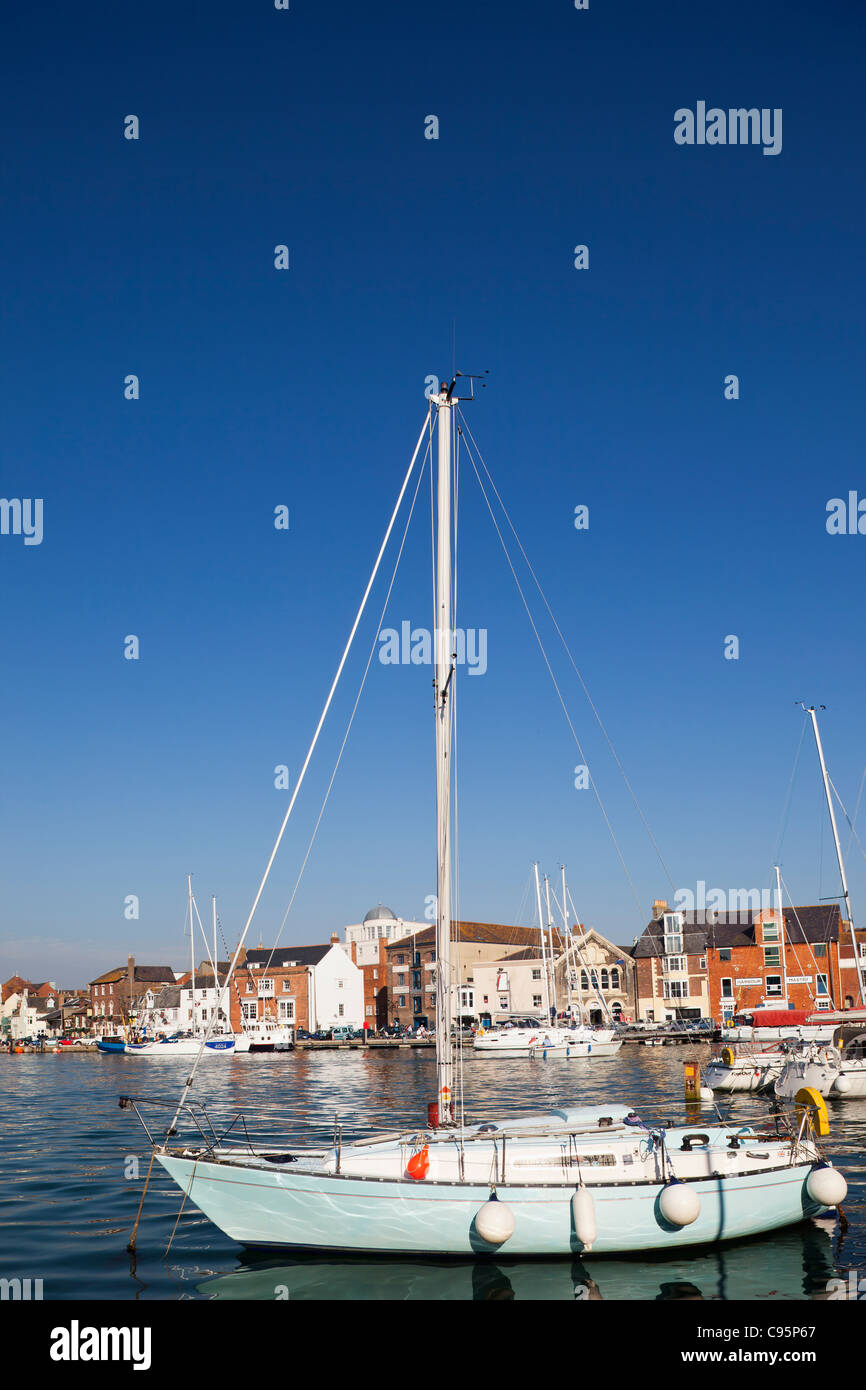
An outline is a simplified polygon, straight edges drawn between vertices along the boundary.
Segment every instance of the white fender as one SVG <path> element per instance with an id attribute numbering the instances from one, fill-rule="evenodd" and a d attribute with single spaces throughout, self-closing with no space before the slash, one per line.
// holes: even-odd
<path id="1" fill-rule="evenodd" d="M 843 1074 L 839 1074 L 833 1082 L 832 1090 L 838 1094 L 846 1094 L 850 1092 L 851 1088 L 851 1079 Z"/>
<path id="2" fill-rule="evenodd" d="M 512 1210 L 494 1195 L 477 1211 L 475 1218 L 475 1228 L 483 1240 L 492 1245 L 502 1245 L 513 1235 L 515 1228 L 515 1220 Z"/>
<path id="3" fill-rule="evenodd" d="M 661 1192 L 659 1202 L 662 1215 L 670 1224 L 682 1227 L 695 1222 L 700 1212 L 700 1198 L 694 1187 L 674 1179 Z"/>
<path id="4" fill-rule="evenodd" d="M 814 1168 L 806 1181 L 806 1191 L 811 1199 L 823 1206 L 832 1207 L 838 1206 L 844 1199 L 848 1190 L 846 1180 L 838 1170 L 828 1165 Z"/>
<path id="5" fill-rule="evenodd" d="M 597 1237 L 597 1224 L 594 1203 L 592 1196 L 585 1185 L 581 1182 L 573 1194 L 571 1204 L 574 1229 L 585 1250 L 590 1251 Z"/>

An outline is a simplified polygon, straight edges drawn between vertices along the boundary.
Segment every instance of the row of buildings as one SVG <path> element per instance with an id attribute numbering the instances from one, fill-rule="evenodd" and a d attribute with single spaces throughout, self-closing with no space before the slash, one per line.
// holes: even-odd
<path id="1" fill-rule="evenodd" d="M 463 921 L 455 923 L 452 956 L 453 1015 L 470 1024 L 500 1015 L 536 1013 L 550 1006 L 591 1023 L 711 1018 L 718 1022 L 761 1007 L 822 1011 L 857 1007 L 866 978 L 866 930 L 856 931 L 854 945 L 837 904 L 791 907 L 783 911 L 748 908 L 726 913 L 672 911 L 664 900 L 655 901 L 647 928 L 630 946 L 617 945 L 592 928 L 576 926 L 568 938 L 553 930 L 552 953 L 536 928 Z M 61 991 L 48 981 L 35 985 L 16 976 L 4 984 L 0 1028 L 11 1038 L 51 1033 L 109 1034 L 144 1016 L 168 1032 L 209 1024 L 215 1009 L 234 1032 L 264 1017 L 313 1032 L 338 1026 L 378 1029 L 395 1024 L 434 1027 L 436 1010 L 436 934 L 430 923 L 404 920 L 380 904 L 325 944 L 245 949 L 226 992 L 227 962 L 202 963 L 194 975 L 164 966 L 137 965 L 134 958 L 92 980 L 85 991 Z"/>

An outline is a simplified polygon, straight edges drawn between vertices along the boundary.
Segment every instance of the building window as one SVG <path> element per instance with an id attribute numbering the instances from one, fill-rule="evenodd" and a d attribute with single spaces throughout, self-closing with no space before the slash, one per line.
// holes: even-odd
<path id="1" fill-rule="evenodd" d="M 609 979 L 609 974 L 608 970 L 603 968 L 601 971 L 601 986 L 602 990 L 607 990 L 610 988 Z"/>
<path id="2" fill-rule="evenodd" d="M 344 1014 L 344 1006 L 341 1002 L 338 1006 L 338 1016 L 343 1018 Z"/>
<path id="3" fill-rule="evenodd" d="M 292 987 L 292 982 L 288 979 L 284 979 L 282 982 L 282 987 L 284 992 L 290 992 Z"/>
<path id="4" fill-rule="evenodd" d="M 682 918 L 678 913 L 663 914 L 664 949 L 666 954 L 680 955 L 683 951 Z"/>
<path id="5" fill-rule="evenodd" d="M 415 1014 L 420 1014 L 422 1005 L 422 1000 L 420 996 L 413 996 L 412 1006 Z"/>
<path id="6" fill-rule="evenodd" d="M 581 990 L 586 991 L 589 989 L 587 973 L 585 970 L 581 970 L 580 974 Z"/>
<path id="7" fill-rule="evenodd" d="M 403 966 L 405 963 L 405 958 L 403 954 L 397 954 L 397 962 L 398 966 Z"/>
<path id="8" fill-rule="evenodd" d="M 374 980 L 378 980 L 378 970 L 374 968 L 373 973 L 373 978 Z"/>
<path id="9" fill-rule="evenodd" d="M 245 987 L 245 993 L 254 993 L 254 985 L 252 981 L 248 980 Z"/>
<path id="10" fill-rule="evenodd" d="M 765 943 L 779 942 L 780 939 L 778 922 L 774 920 L 766 922 L 762 926 L 762 941 Z"/>
<path id="11" fill-rule="evenodd" d="M 817 995 L 828 995 L 828 976 L 825 974 L 818 974 L 816 978 L 816 991 Z"/>
<path id="12" fill-rule="evenodd" d="M 687 982 L 674 980 L 672 981 L 665 980 L 663 986 L 663 997 L 667 999 L 675 999 L 687 997 Z"/>
<path id="13" fill-rule="evenodd" d="M 828 1010 L 830 1007 L 830 1003 L 829 999 L 822 999 L 817 1001 L 817 1010 Z"/>
<path id="14" fill-rule="evenodd" d="M 401 994 L 398 998 L 398 1007 L 402 1008 L 406 1008 L 406 996 Z"/>
<path id="15" fill-rule="evenodd" d="M 420 990 L 422 986 L 421 973 L 420 969 L 412 971 L 412 989 Z"/>
<path id="16" fill-rule="evenodd" d="M 532 973 L 532 980 L 541 980 L 541 970 L 533 968 Z"/>
<path id="17" fill-rule="evenodd" d="M 776 945 L 774 946 L 766 946 L 763 948 L 764 954 L 764 968 L 781 965 L 780 946 Z"/>
<path id="18" fill-rule="evenodd" d="M 816 944 L 813 949 L 814 955 L 816 957 L 826 957 L 827 953 L 826 944 Z"/>
<path id="19" fill-rule="evenodd" d="M 619 969 L 615 967 L 611 969 L 611 988 L 614 990 L 619 990 L 620 986 L 619 977 Z"/>
<path id="20" fill-rule="evenodd" d="M 685 973 L 686 967 L 685 958 L 681 956 L 669 956 L 662 961 L 663 969 L 666 974 L 680 974 Z"/>
<path id="21" fill-rule="evenodd" d="M 242 1011 L 244 1021 L 251 1022 L 256 1020 L 257 1016 L 257 1002 L 242 1002 Z"/>
<path id="22" fill-rule="evenodd" d="M 295 1006 L 294 1000 L 286 1000 L 282 999 L 278 1001 L 279 1019 L 284 1022 L 290 1022 L 294 1021 L 295 1014 L 294 1010 Z"/>
<path id="23" fill-rule="evenodd" d="M 775 975 L 767 975 L 766 980 L 766 992 L 767 996 L 782 997 L 782 981 L 781 976 Z"/>
<path id="24" fill-rule="evenodd" d="M 373 1014 L 373 1005 L 367 1005 L 365 1011 L 368 1016 Z"/>
<path id="25" fill-rule="evenodd" d="M 542 997 L 540 994 L 534 995 L 532 996 L 533 1000 L 533 1008 L 540 1008 L 542 1005 Z"/>
<path id="26" fill-rule="evenodd" d="M 732 958 L 732 953 L 730 948 L 720 948 L 718 954 L 720 962 L 730 962 Z"/>
<path id="27" fill-rule="evenodd" d="M 705 971 L 707 968 L 707 956 L 701 956 L 699 960 L 699 968 Z"/>
<path id="28" fill-rule="evenodd" d="M 733 983 L 732 978 L 721 978 L 721 995 L 722 999 L 726 999 L 733 998 Z"/>

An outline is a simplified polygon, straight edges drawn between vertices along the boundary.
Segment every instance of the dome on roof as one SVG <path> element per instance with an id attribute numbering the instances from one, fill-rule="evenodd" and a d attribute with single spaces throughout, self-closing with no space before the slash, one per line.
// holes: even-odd
<path id="1" fill-rule="evenodd" d="M 388 908 L 379 903 L 376 907 L 369 910 L 363 920 L 364 923 L 382 920 L 387 920 L 398 921 L 396 915 Z"/>

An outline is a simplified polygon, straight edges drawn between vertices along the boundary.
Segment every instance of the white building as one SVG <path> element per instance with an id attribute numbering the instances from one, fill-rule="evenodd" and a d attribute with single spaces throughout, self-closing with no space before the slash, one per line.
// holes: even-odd
<path id="1" fill-rule="evenodd" d="M 16 1041 L 29 1037 L 33 1038 L 47 1036 L 51 1031 L 45 1017 L 47 1013 L 56 1010 L 57 1000 L 54 995 L 43 998 L 35 996 L 29 998 L 28 989 L 19 992 L 11 995 L 2 1006 L 4 1015 L 9 1021 L 7 1036 Z"/>
<path id="2" fill-rule="evenodd" d="M 282 946 L 274 948 L 258 948 L 247 951 L 244 966 L 254 980 L 257 999 L 246 999 L 247 979 L 242 988 L 242 1016 L 250 1022 L 268 1015 L 267 1004 L 273 998 L 280 1007 L 276 1021 L 295 1024 L 304 1011 L 298 1008 L 297 991 L 302 990 L 306 995 L 306 1012 L 310 1032 L 344 1026 L 360 1029 L 365 1021 L 363 972 L 352 960 L 345 945 L 334 934 L 329 944 L 313 946 Z"/>
<path id="3" fill-rule="evenodd" d="M 355 946 L 355 960 L 358 966 L 378 966 L 381 958 L 379 941 L 387 943 L 411 936 L 430 927 L 430 922 L 408 921 L 397 916 L 388 908 L 380 903 L 366 914 L 362 923 L 345 926 L 345 943 L 350 957 Z"/>

